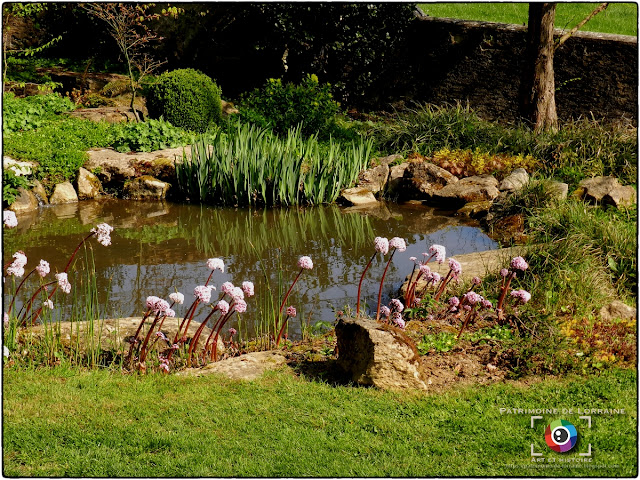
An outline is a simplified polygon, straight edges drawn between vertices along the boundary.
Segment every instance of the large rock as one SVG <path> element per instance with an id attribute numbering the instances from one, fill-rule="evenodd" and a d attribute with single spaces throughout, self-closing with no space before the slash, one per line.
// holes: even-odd
<path id="1" fill-rule="evenodd" d="M 392 196 L 396 196 L 400 194 L 400 190 L 403 184 L 403 180 L 404 174 L 409 164 L 407 161 L 398 165 L 396 165 L 390 168 L 389 174 L 386 187 L 386 194 Z"/>
<path id="2" fill-rule="evenodd" d="M 351 188 L 345 189 L 341 192 L 340 199 L 345 202 L 351 205 L 355 206 L 366 205 L 370 205 L 378 203 L 376 199 L 371 190 L 365 187 L 355 187 Z"/>
<path id="3" fill-rule="evenodd" d="M 367 319 L 349 319 L 341 318 L 335 328 L 337 340 L 338 357 L 337 363 L 353 382 L 364 385 L 372 385 L 382 389 L 417 389 L 426 390 L 428 385 L 421 367 L 420 357 L 412 341 L 399 329 L 380 324 L 375 321 Z"/>
<path id="4" fill-rule="evenodd" d="M 549 180 L 551 181 L 546 182 L 544 186 L 545 192 L 550 200 L 565 200 L 568 195 L 568 191 L 569 187 L 568 184 L 562 182 Z"/>
<path id="5" fill-rule="evenodd" d="M 18 187 L 18 194 L 14 202 L 9 206 L 9 210 L 10 210 L 18 214 L 29 212 L 37 210 L 39 205 L 38 200 L 34 194 L 30 191 L 22 187 Z"/>
<path id="6" fill-rule="evenodd" d="M 520 190 L 526 186 L 529 182 L 530 178 L 527 172 L 524 168 L 517 168 L 501 182 L 498 188 L 501 191 L 516 192 Z"/>
<path id="7" fill-rule="evenodd" d="M 387 165 L 387 166 L 396 161 L 399 160 L 403 159 L 403 156 L 399 154 L 393 154 L 388 156 L 384 157 L 375 158 L 373 161 L 374 164 L 381 165 Z"/>
<path id="8" fill-rule="evenodd" d="M 463 205 L 470 202 L 477 202 L 490 201 L 494 199 L 499 195 L 498 182 L 492 175 L 486 175 L 473 176 L 464 178 L 457 182 L 447 185 L 441 189 L 432 192 L 430 201 L 436 204 L 455 208 L 459 208 Z"/>
<path id="9" fill-rule="evenodd" d="M 49 204 L 61 204 L 78 202 L 78 197 L 76 192 L 72 184 L 68 181 L 55 185 L 53 193 L 49 199 Z"/>
<path id="10" fill-rule="evenodd" d="M 612 205 L 616 207 L 625 206 L 630 206 L 636 203 L 636 190 L 631 186 L 624 186 L 620 184 L 617 178 L 610 176 L 596 177 L 580 181 L 578 189 L 572 194 L 577 197 L 593 203 L 599 203 Z"/>
<path id="11" fill-rule="evenodd" d="M 448 171 L 428 162 L 417 161 L 410 162 L 404 171 L 402 185 L 399 192 L 400 197 L 405 200 L 414 199 L 428 199 L 436 192 L 451 184 L 457 183 L 458 179 Z"/>
<path id="12" fill-rule="evenodd" d="M 248 381 L 254 380 L 263 375 L 266 371 L 279 369 L 286 366 L 287 362 L 286 357 L 275 351 L 265 351 L 248 353 L 237 357 L 233 357 L 216 362 L 210 363 L 201 368 L 189 368 L 176 374 L 182 376 L 202 376 L 210 374 L 220 374 L 232 379 Z"/>
<path id="13" fill-rule="evenodd" d="M 41 182 L 37 180 L 33 180 L 32 184 L 33 184 L 31 191 L 36 197 L 39 204 L 47 204 L 49 203 L 45 189 Z"/>
<path id="14" fill-rule="evenodd" d="M 627 320 L 632 320 L 636 319 L 637 313 L 637 309 L 633 307 L 627 305 L 619 300 L 612 301 L 612 303 L 601 308 L 600 313 L 600 320 L 609 322 L 616 319 Z"/>
<path id="15" fill-rule="evenodd" d="M 70 116 L 96 122 L 105 121 L 109 123 L 136 122 L 134 113 L 130 108 L 116 107 L 108 107 L 89 108 L 77 109 L 66 114 Z M 142 112 L 139 113 L 142 119 Z"/>
<path id="16" fill-rule="evenodd" d="M 99 196 L 102 190 L 102 186 L 97 176 L 83 168 L 80 168 L 77 177 L 76 183 L 78 198 L 82 200 L 89 199 L 93 199 Z"/>
<path id="17" fill-rule="evenodd" d="M 371 168 L 363 172 L 361 172 L 358 178 L 358 186 L 369 189 L 373 194 L 384 190 L 389 176 L 389 166 L 386 164 L 382 164 Z"/>
<path id="18" fill-rule="evenodd" d="M 33 169 L 39 165 L 35 162 L 27 162 L 15 160 L 9 157 L 5 156 L 3 158 L 3 168 L 12 170 L 16 176 L 25 176 L 33 174 Z"/>
<path id="19" fill-rule="evenodd" d="M 155 178 L 150 176 L 142 176 L 133 180 L 125 185 L 123 192 L 125 197 L 135 200 L 143 200 L 152 199 L 156 200 L 165 198 L 170 185 Z"/>

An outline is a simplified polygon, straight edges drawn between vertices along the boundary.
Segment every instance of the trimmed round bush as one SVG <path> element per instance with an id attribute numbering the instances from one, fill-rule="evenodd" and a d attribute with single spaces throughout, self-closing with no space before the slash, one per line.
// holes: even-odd
<path id="1" fill-rule="evenodd" d="M 164 73 L 158 77 L 158 81 L 150 87 L 146 100 L 149 117 L 156 119 L 162 117 L 174 126 L 201 133 L 207 130 L 211 125 L 219 122 L 222 117 L 221 96 L 221 90 L 211 78 L 198 70 L 190 69 L 178 69 Z"/>

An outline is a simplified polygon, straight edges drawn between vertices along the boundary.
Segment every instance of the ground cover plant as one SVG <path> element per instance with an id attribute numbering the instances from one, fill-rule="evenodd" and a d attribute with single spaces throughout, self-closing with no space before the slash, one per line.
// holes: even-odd
<path id="1" fill-rule="evenodd" d="M 528 3 L 503 3 L 487 2 L 465 3 L 451 3 L 444 2 L 440 3 L 417 4 L 428 15 L 436 17 L 455 18 L 467 20 L 489 21 L 525 25 L 528 18 Z M 638 12 L 636 3 L 610 3 L 606 10 L 593 17 L 582 30 L 597 32 L 637 36 L 637 18 Z M 593 11 L 595 4 L 583 2 L 559 3 L 556 13 L 555 28 L 566 29 L 571 28 Z"/>

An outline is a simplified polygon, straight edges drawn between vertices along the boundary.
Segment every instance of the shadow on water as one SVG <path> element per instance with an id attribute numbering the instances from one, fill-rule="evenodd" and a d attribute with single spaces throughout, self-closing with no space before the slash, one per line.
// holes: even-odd
<path id="1" fill-rule="evenodd" d="M 205 282 L 209 272 L 205 264 L 207 258 L 220 257 L 225 260 L 225 273 L 215 272 L 212 283 L 218 287 L 227 280 L 239 285 L 243 280 L 253 281 L 256 286 L 256 298 L 249 299 L 249 308 L 240 325 L 245 336 L 251 336 L 263 316 L 260 310 L 266 290 L 261 266 L 269 273 L 272 289 L 277 290 L 279 264 L 283 267 L 281 288 L 287 288 L 298 270 L 297 261 L 301 255 L 310 255 L 314 262 L 314 270 L 303 275 L 289 298 L 299 311 L 288 331 L 293 339 L 301 334 L 301 323 L 312 324 L 318 321 L 334 321 L 335 311 L 354 304 L 358 281 L 365 264 L 373 253 L 373 239 L 377 236 L 405 238 L 408 251 L 395 255 L 385 283 L 385 300 L 395 293 L 412 266 L 411 255 L 420 258 L 432 243 L 445 245 L 448 256 L 497 248 L 496 244 L 473 224 L 420 205 L 383 204 L 374 210 L 328 206 L 269 209 L 238 209 L 155 202 L 138 202 L 107 199 L 44 207 L 34 215 L 20 217 L 17 229 L 3 231 L 3 258 L 5 265 L 16 250 L 23 250 L 28 257 L 27 272 L 42 259 L 49 261 L 53 272 L 62 271 L 71 253 L 84 236 L 98 223 L 105 222 L 113 226 L 112 245 L 106 248 L 92 241 L 95 258 L 97 286 L 104 294 L 105 316 L 141 316 L 147 295 L 155 295 L 165 298 L 175 290 L 185 293 L 186 303 L 191 303 L 193 288 Z M 377 287 L 384 265 L 379 259 L 372 266 L 363 285 L 363 301 L 375 307 Z M 38 280 L 31 277 L 24 291 L 33 292 Z M 58 296 L 57 305 L 63 306 L 66 298 Z M 239 327 L 235 321 L 228 326 Z M 5 288 L 5 302 L 9 298 Z M 178 308 L 177 315 L 185 313 Z"/>

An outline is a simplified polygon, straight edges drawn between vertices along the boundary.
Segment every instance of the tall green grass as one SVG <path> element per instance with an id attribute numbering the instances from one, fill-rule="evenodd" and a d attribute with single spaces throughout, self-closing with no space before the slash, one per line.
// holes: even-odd
<path id="1" fill-rule="evenodd" d="M 444 2 L 440 3 L 417 4 L 426 14 L 435 17 L 455 18 L 466 20 L 489 21 L 524 25 L 528 20 L 528 3 L 502 2 L 455 2 L 457 3 Z M 593 17 L 581 30 L 587 31 L 637 36 L 638 7 L 636 3 L 630 2 L 610 3 L 606 10 Z M 599 4 L 583 2 L 564 2 L 557 5 L 555 27 L 562 29 L 570 29 L 589 14 Z"/>
<path id="2" fill-rule="evenodd" d="M 345 147 L 331 140 L 325 144 L 320 144 L 315 136 L 304 139 L 299 129 L 290 130 L 285 137 L 280 138 L 265 130 L 244 124 L 231 133 L 214 132 L 203 136 L 192 145 L 191 160 L 184 159 L 182 163 L 176 164 L 176 173 L 180 190 L 193 201 L 225 205 L 281 205 L 320 204 L 334 202 L 342 189 L 353 184 L 358 174 L 367 164 L 371 149 L 371 141 L 359 141 Z"/>

